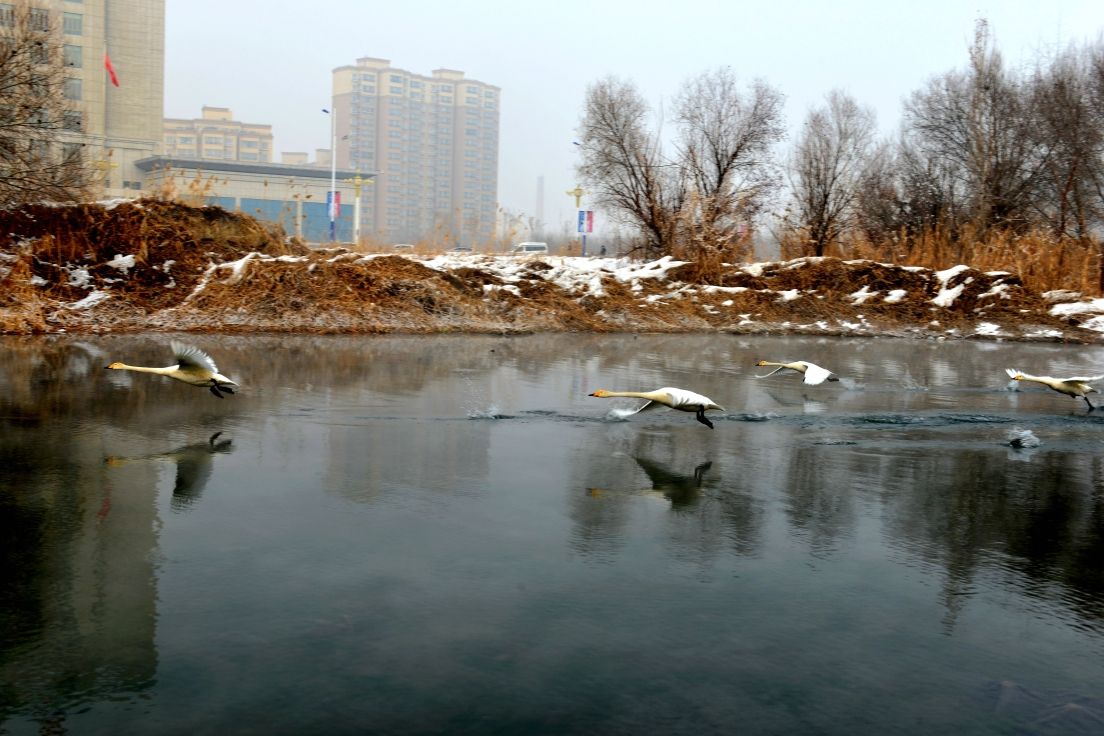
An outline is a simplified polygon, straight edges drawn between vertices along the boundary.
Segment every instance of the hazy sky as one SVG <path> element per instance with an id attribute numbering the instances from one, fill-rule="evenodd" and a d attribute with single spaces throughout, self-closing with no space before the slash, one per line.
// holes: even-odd
<path id="1" fill-rule="evenodd" d="M 165 115 L 170 117 L 197 118 L 203 105 L 230 107 L 239 121 L 273 125 L 275 153 L 329 148 L 329 119 L 320 109 L 329 105 L 333 69 L 365 56 L 390 59 L 393 66 L 424 75 L 445 66 L 502 89 L 499 200 L 507 209 L 535 214 L 538 176 L 545 176 L 545 221 L 570 220 L 575 204 L 564 192 L 575 185 L 576 147 L 572 145 L 587 84 L 610 74 L 633 80 L 655 106 L 668 102 L 687 78 L 719 66 L 731 66 L 743 81 L 763 78 L 786 95 L 787 120 L 794 129 L 831 88 L 841 88 L 876 110 L 883 131 L 896 130 L 903 98 L 933 76 L 964 65 L 976 18 L 987 17 L 998 47 L 1012 65 L 1030 63 L 1040 52 L 1099 37 L 1104 28 L 1104 3 L 1099 0 L 1008 0 L 899 2 L 864 0 L 734 2 L 618 0 L 535 2 L 487 0 L 415 1 L 406 0 L 167 0 Z"/>

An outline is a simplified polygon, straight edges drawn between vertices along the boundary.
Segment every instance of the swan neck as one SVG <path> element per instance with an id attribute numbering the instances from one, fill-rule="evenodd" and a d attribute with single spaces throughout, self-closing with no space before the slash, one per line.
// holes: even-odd
<path id="1" fill-rule="evenodd" d="M 142 372 L 162 375 L 166 375 L 175 370 L 175 366 L 166 368 L 156 367 L 133 366 L 125 364 L 121 364 L 116 368 L 119 370 L 125 370 L 137 372 Z"/>
<path id="2" fill-rule="evenodd" d="M 609 391 L 608 394 L 611 397 L 616 397 L 639 398 L 649 399 L 653 398 L 650 393 L 646 392 L 622 391 Z"/>

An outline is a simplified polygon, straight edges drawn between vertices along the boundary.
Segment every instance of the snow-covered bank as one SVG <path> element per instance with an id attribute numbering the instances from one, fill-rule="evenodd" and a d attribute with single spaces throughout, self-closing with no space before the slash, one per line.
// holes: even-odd
<path id="1" fill-rule="evenodd" d="M 1033 294 L 1012 273 L 979 271 L 963 265 L 939 271 L 864 261 L 817 258 L 727 266 L 703 279 L 692 265 L 668 258 L 648 262 L 614 258 L 457 254 L 427 255 L 362 254 L 340 250 L 309 251 L 262 229 L 251 219 L 206 207 L 180 212 L 181 205 L 124 203 L 98 212 L 86 210 L 76 223 L 95 223 L 94 237 L 64 248 L 41 222 L 43 211 L 2 223 L 9 233 L 0 250 L 0 327 L 8 333 L 161 330 L 385 333 L 583 331 L 623 331 L 773 333 L 786 332 L 840 335 L 909 335 L 949 338 L 1104 341 L 1104 299 L 1084 299 L 1072 292 Z M 126 228 L 108 225 L 114 217 L 137 224 L 128 238 Z M 215 223 L 217 232 L 196 232 Z M 234 230 L 245 227 L 252 241 Z"/>

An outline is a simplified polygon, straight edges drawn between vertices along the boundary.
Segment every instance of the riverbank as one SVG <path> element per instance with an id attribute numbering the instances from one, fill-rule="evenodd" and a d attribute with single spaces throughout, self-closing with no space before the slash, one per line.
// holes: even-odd
<path id="1" fill-rule="evenodd" d="M 720 332 L 750 334 L 880 335 L 1104 343 L 1104 300 L 1087 299 L 1074 292 L 1032 293 L 1014 273 L 981 271 L 962 265 L 940 271 L 859 260 L 804 258 L 781 262 L 726 265 L 704 277 L 693 264 L 666 258 L 646 263 L 622 258 L 544 257 L 473 254 L 404 255 L 355 253 L 344 249 L 312 250 L 245 214 L 150 200 L 57 207 L 38 205 L 0 212 L 0 332 L 7 334 L 89 333 L 155 331 L 372 333 L 520 333 L 550 331 L 639 332 Z"/>

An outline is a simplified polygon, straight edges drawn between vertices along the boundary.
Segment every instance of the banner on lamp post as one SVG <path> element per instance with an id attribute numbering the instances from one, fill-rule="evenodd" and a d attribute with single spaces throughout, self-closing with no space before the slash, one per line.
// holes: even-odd
<path id="1" fill-rule="evenodd" d="M 593 211 L 578 210 L 577 232 L 582 233 L 591 233 L 593 230 Z"/>

